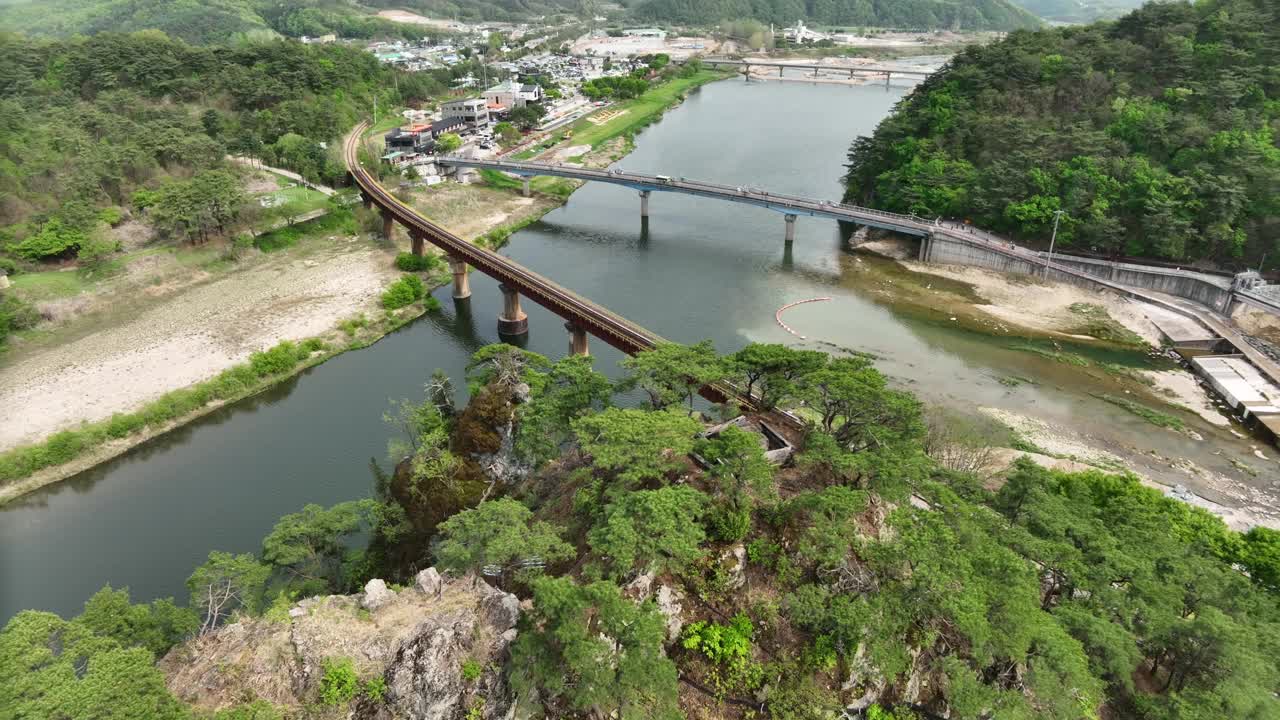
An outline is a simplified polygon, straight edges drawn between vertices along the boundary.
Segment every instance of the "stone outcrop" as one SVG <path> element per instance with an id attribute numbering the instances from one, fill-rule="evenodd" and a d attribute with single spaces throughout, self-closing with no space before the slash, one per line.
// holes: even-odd
<path id="1" fill-rule="evenodd" d="M 307 598 L 283 614 L 242 619 L 175 648 L 160 662 L 170 688 L 177 696 L 203 710 L 218 710 L 258 698 L 294 712 L 317 701 L 325 659 L 350 658 L 362 682 L 382 677 L 386 688 L 380 701 L 359 694 L 342 715 L 360 720 L 390 720 L 394 718 L 452 720 L 481 705 L 485 720 L 511 717 L 513 696 L 501 672 L 521 609 L 517 598 L 471 578 L 449 579 L 431 569 L 420 572 L 413 585 L 397 592 L 380 580 L 371 581 L 360 595 Z M 482 669 L 479 676 L 469 680 L 463 674 L 464 663 Z"/>

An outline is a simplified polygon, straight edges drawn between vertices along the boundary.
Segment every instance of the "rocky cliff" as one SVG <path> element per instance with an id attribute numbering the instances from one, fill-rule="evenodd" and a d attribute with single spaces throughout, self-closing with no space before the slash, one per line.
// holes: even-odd
<path id="1" fill-rule="evenodd" d="M 333 707 L 331 715 L 370 720 L 480 718 L 507 718 L 515 714 L 512 694 L 501 669 L 521 611 L 517 598 L 472 578 L 448 579 L 429 569 L 419 573 L 413 586 L 396 591 L 380 580 L 370 581 L 363 594 L 307 598 L 284 613 L 267 613 L 263 618 L 244 618 L 175 648 L 160 662 L 172 693 L 201 709 L 218 710 L 260 698 L 288 711 L 314 710 L 321 705 L 319 695 L 325 662 L 350 660 L 361 682 L 383 688 L 374 693 L 360 693 L 344 707 Z"/>

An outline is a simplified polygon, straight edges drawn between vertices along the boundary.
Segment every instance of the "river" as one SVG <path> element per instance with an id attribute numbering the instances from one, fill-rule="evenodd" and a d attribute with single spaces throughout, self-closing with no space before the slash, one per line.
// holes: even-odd
<path id="1" fill-rule="evenodd" d="M 494 281 L 476 273 L 469 305 L 455 306 L 446 287 L 436 292 L 446 310 L 403 327 L 369 348 L 339 356 L 255 398 L 225 408 L 88 472 L 0 508 L 0 622 L 26 607 L 74 615 L 87 597 L 106 583 L 131 589 L 135 601 L 170 595 L 185 599 L 184 580 L 211 550 L 254 551 L 277 518 L 308 503 L 329 504 L 369 494 L 369 460 L 385 457 L 389 430 L 381 419 L 391 399 L 422 396 L 422 384 L 436 367 L 460 381 L 467 358 L 476 347 L 498 340 L 494 323 L 502 301 Z M 787 302 L 821 296 L 833 298 L 788 315 L 788 322 L 810 337 L 875 353 L 883 370 L 930 401 L 1006 407 L 1057 422 L 1086 424 L 1113 441 L 1126 439 L 1169 456 L 1187 456 L 1216 469 L 1227 462 L 1182 435 L 1160 430 L 1087 394 L 1068 369 L 969 332 L 918 319 L 881 303 L 841 272 L 850 259 L 834 222 L 800 218 L 792 252 L 784 252 L 782 215 L 769 210 L 655 192 L 647 231 L 642 228 L 636 192 L 603 184 L 582 187 L 566 205 L 513 237 L 506 254 L 671 340 L 693 342 L 709 337 L 726 353 L 750 341 L 795 342 L 774 322 L 774 311 Z M 760 186 L 774 191 L 837 199 L 847 146 L 855 135 L 870 133 L 906 89 L 725 81 L 704 87 L 638 137 L 636 150 L 619 164 L 629 170 Z M 568 347 L 562 320 L 527 302 L 530 324 L 528 348 L 555 358 Z M 616 376 L 620 354 L 592 339 L 597 368 Z M 1012 374 L 1038 379 L 1041 384 L 1012 391 L 997 379 Z"/>

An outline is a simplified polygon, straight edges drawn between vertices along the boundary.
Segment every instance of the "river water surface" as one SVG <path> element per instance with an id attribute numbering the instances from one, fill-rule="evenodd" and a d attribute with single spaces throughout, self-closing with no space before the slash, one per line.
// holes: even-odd
<path id="1" fill-rule="evenodd" d="M 105 584 L 130 587 L 135 601 L 170 595 L 185 599 L 184 578 L 211 550 L 254 551 L 277 518 L 308 503 L 329 504 L 369 494 L 371 458 L 384 459 L 389 430 L 380 419 L 393 398 L 421 398 L 423 381 L 438 367 L 460 380 L 470 352 L 498 339 L 494 322 L 502 301 L 494 281 L 476 273 L 469 305 L 455 306 L 446 287 L 436 292 L 446 310 L 405 327 L 366 349 L 341 355 L 257 397 L 228 407 L 66 482 L 41 490 L 0 509 L 0 623 L 24 607 L 75 615 L 87 597 Z M 832 301 L 802 306 L 787 321 L 809 337 L 877 354 L 882 369 L 930 401 L 1003 407 L 1058 423 L 1086 426 L 1110 442 L 1127 442 L 1219 469 L 1227 463 L 1207 445 L 1152 426 L 1089 395 L 1061 365 L 1011 350 L 987 337 L 923 320 L 880 303 L 841 272 L 850 259 L 834 222 L 800 218 L 792 252 L 784 252 L 782 215 L 768 210 L 658 192 L 651 198 L 648 228 L 642 228 L 636 192 L 609 185 L 586 185 L 540 222 L 514 235 L 506 254 L 671 340 L 691 343 L 709 337 L 725 353 L 752 341 L 796 342 L 774 322 L 774 311 L 787 302 L 826 295 Z M 759 186 L 778 192 L 838 199 L 847 146 L 856 135 L 870 133 L 906 89 L 728 81 L 705 86 L 637 139 L 637 149 L 619 164 L 629 170 Z M 527 302 L 530 323 L 528 348 L 555 358 L 567 350 L 562 320 Z M 597 368 L 615 376 L 620 354 L 592 340 Z M 997 381 L 1006 374 L 1030 377 L 1041 383 L 1012 390 Z"/>

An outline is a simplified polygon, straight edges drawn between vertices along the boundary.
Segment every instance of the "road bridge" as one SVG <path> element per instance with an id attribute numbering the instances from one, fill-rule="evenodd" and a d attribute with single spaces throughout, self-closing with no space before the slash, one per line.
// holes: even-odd
<path id="1" fill-rule="evenodd" d="M 748 186 L 731 186 L 686 178 L 628 172 L 618 169 L 594 169 L 570 165 L 538 163 L 498 159 L 437 157 L 437 163 L 445 166 L 493 169 L 523 177 L 525 195 L 530 193 L 529 178 L 541 175 L 607 183 L 629 187 L 639 191 L 641 217 L 649 216 L 649 199 L 652 192 L 673 192 L 756 206 L 784 213 L 784 243 L 793 243 L 795 221 L 799 215 L 829 218 L 921 237 L 920 260 L 930 260 L 932 245 L 937 241 L 960 243 L 985 253 L 1005 258 L 1034 273 L 1055 279 L 1109 289 L 1122 295 L 1161 307 L 1193 320 L 1225 340 L 1274 382 L 1280 385 L 1280 366 L 1255 348 L 1227 318 L 1200 306 L 1172 300 L 1162 295 L 1111 281 L 1051 260 L 1040 253 L 1019 246 L 1007 239 L 965 224 L 945 222 L 825 200 L 788 195 Z"/>
<path id="2" fill-rule="evenodd" d="M 790 69 L 811 70 L 814 77 L 818 76 L 819 71 L 846 73 L 851 80 L 858 75 L 884 76 L 887 88 L 893 75 L 915 79 L 923 79 L 930 75 L 933 71 L 908 69 L 880 66 L 863 65 L 855 66 L 838 66 L 814 63 L 791 63 L 775 61 L 719 59 L 713 58 L 702 58 L 702 65 L 713 66 L 742 67 L 745 77 L 749 82 L 751 67 L 777 67 L 779 77 L 783 76 L 785 70 Z"/>
<path id="3" fill-rule="evenodd" d="M 541 175 L 608 183 L 632 188 L 639 192 L 641 217 L 649 217 L 649 197 L 654 192 L 673 192 L 756 206 L 780 212 L 784 215 L 784 240 L 789 243 L 794 240 L 794 223 L 799 215 L 830 218 L 918 236 L 925 236 L 937 230 L 928 219 L 824 200 L 783 194 L 749 186 L 733 186 L 686 178 L 628 172 L 618 169 L 594 169 L 571 165 L 538 163 L 498 159 L 484 159 L 449 156 L 437 158 L 437 163 L 446 166 L 491 169 L 522 176 L 525 180 L 524 193 L 530 194 L 529 178 Z"/>

